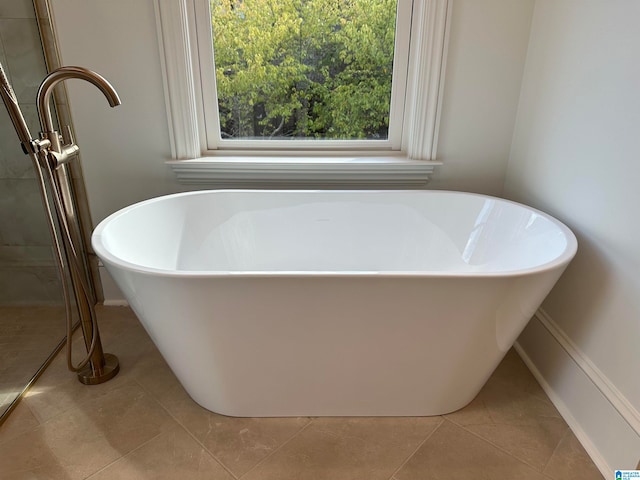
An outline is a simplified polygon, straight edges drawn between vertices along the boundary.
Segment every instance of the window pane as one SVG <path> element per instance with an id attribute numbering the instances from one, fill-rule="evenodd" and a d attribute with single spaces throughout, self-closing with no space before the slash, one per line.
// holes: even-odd
<path id="1" fill-rule="evenodd" d="M 386 140 L 388 136 L 396 20 L 397 0 L 210 0 L 211 6 L 218 101 L 222 139 L 372 139 Z"/>

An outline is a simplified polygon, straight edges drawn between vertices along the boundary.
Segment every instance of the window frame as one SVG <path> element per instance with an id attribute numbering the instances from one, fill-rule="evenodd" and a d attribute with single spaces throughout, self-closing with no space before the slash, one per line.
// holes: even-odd
<path id="1" fill-rule="evenodd" d="M 390 102 L 389 127 L 388 140 L 370 140 L 350 139 L 342 140 L 320 139 L 263 140 L 221 139 L 220 129 L 215 71 L 215 54 L 213 43 L 211 24 L 208 20 L 211 16 L 209 2 L 198 2 L 194 3 L 196 35 L 198 40 L 198 56 L 200 63 L 200 74 L 203 91 L 207 95 L 203 105 L 204 120 L 207 142 L 207 151 L 242 151 L 251 152 L 256 150 L 269 151 L 286 150 L 304 152 L 312 151 L 325 152 L 371 151 L 401 151 L 401 146 L 409 56 L 410 35 L 413 0 L 397 0 L 397 14 L 393 69 L 392 74 L 393 78 Z M 212 90 L 205 86 L 213 86 Z"/>
<path id="2" fill-rule="evenodd" d="M 452 0 L 412 0 L 411 37 L 405 79 L 399 78 L 406 84 L 400 134 L 390 140 L 302 141 L 250 140 L 257 147 L 247 148 L 246 141 L 232 140 L 233 145 L 210 143 L 212 124 L 205 119 L 212 114 L 217 118 L 217 104 L 212 56 L 211 28 L 208 24 L 209 0 L 154 0 L 168 120 L 172 159 L 167 161 L 176 174 L 180 183 L 194 183 L 217 187 L 296 187 L 419 188 L 425 186 L 434 168 L 442 163 L 436 160 L 436 149 L 451 7 Z M 396 103 L 401 96 L 397 94 L 393 99 Z M 321 142 L 322 148 L 312 145 Z"/>

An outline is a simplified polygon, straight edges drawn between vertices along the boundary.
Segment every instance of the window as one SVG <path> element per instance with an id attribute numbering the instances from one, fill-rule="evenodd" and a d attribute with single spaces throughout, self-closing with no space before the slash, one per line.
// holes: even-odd
<path id="1" fill-rule="evenodd" d="M 411 16 L 411 0 L 349 0 L 338 2 L 334 0 L 210 0 L 214 51 L 215 65 L 204 61 L 201 69 L 215 72 L 218 109 L 210 113 L 209 148 L 237 148 L 238 144 L 251 148 L 273 148 L 274 144 L 296 148 L 399 148 L 408 58 L 409 29 L 407 24 Z M 396 30 L 396 18 L 401 21 Z"/>
<path id="2" fill-rule="evenodd" d="M 174 161 L 168 162 L 183 183 L 206 183 L 217 186 L 328 185 L 403 188 L 423 185 L 434 167 L 441 80 L 443 70 L 449 0 L 156 0 L 156 6 Z"/>

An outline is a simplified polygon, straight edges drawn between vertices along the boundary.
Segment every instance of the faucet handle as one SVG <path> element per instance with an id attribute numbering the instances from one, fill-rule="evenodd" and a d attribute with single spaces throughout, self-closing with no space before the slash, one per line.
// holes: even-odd
<path id="1" fill-rule="evenodd" d="M 70 126 L 66 125 L 62 129 L 62 136 L 56 131 L 52 132 L 53 136 L 58 141 L 48 149 L 48 155 L 50 159 L 52 168 L 55 169 L 64 164 L 69 162 L 79 154 L 79 147 L 75 144 L 72 132 Z M 47 134 L 40 134 L 46 138 Z M 60 144 L 60 139 L 62 139 L 62 144 Z"/>

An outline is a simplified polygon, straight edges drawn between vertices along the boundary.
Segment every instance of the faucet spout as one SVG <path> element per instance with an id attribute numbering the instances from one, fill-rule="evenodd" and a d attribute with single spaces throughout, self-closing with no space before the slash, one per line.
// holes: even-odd
<path id="1" fill-rule="evenodd" d="M 59 82 L 73 78 L 88 81 L 100 89 L 107 99 L 112 108 L 121 104 L 120 98 L 112 85 L 103 77 L 95 72 L 81 67 L 73 66 L 64 66 L 53 71 L 45 78 L 40 87 L 37 94 L 37 103 L 38 113 L 43 133 L 50 134 L 54 132 L 53 124 L 50 105 L 50 98 L 54 88 Z"/>

